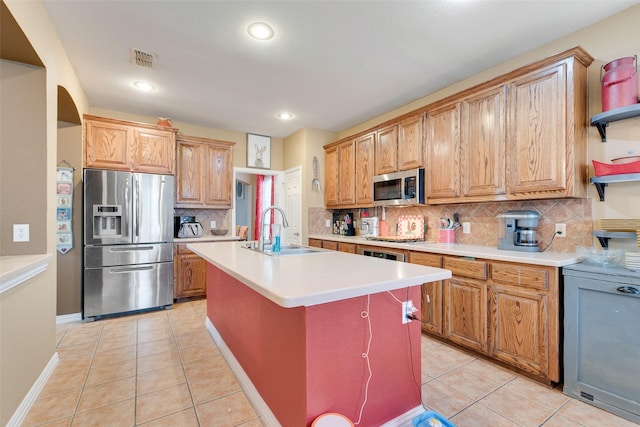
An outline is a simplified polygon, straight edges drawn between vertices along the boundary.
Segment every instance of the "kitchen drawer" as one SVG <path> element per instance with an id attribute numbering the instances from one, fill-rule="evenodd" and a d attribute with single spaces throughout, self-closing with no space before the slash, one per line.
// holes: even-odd
<path id="1" fill-rule="evenodd" d="M 323 247 L 322 242 L 323 244 L 323 241 L 319 239 L 315 239 L 309 238 L 308 241 L 308 246 L 312 247 L 316 247 L 321 248 Z"/>
<path id="2" fill-rule="evenodd" d="M 322 248 L 337 251 L 338 249 L 338 242 L 324 240 L 322 243 Z"/>
<path id="3" fill-rule="evenodd" d="M 411 263 L 425 266 L 441 268 L 442 266 L 442 256 L 421 252 L 417 252 L 409 251 L 409 262 Z"/>
<path id="4" fill-rule="evenodd" d="M 338 244 L 338 251 L 348 253 L 355 254 L 356 252 L 356 244 L 352 243 L 348 243 L 340 242 Z"/>
<path id="5" fill-rule="evenodd" d="M 549 285 L 550 269 L 538 266 L 536 267 L 517 264 L 494 263 L 491 264 L 491 278 L 494 283 L 524 287 L 543 290 L 549 290 Z"/>
<path id="6" fill-rule="evenodd" d="M 459 276 L 478 279 L 482 280 L 486 280 L 488 276 L 488 264 L 484 261 L 479 261 L 471 259 L 461 258 L 444 257 L 444 261 L 443 268 L 451 270 L 454 276 Z"/>

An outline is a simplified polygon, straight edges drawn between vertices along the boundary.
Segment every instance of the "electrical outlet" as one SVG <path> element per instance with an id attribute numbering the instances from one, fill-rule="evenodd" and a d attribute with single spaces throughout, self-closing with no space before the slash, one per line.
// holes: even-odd
<path id="1" fill-rule="evenodd" d="M 328 228 L 332 227 L 331 226 L 331 220 L 329 219 L 327 219 L 325 223 L 325 227 Z"/>
<path id="2" fill-rule="evenodd" d="M 211 220 L 213 221 L 210 221 L 210 228 L 212 229 L 216 229 L 216 226 L 217 224 L 215 220 Z"/>
<path id="3" fill-rule="evenodd" d="M 406 324 L 412 321 L 412 320 L 407 317 L 417 311 L 411 300 L 409 300 L 407 301 L 402 302 L 402 324 Z"/>
<path id="4" fill-rule="evenodd" d="M 567 233 L 566 228 L 566 224 L 564 223 L 556 223 L 555 225 L 556 237 L 563 237 L 561 238 L 567 237 L 566 234 Z"/>
<path id="5" fill-rule="evenodd" d="M 463 222 L 462 224 L 463 234 L 470 234 L 471 232 L 471 226 L 470 222 Z"/>
<path id="6" fill-rule="evenodd" d="M 13 242 L 27 242 L 30 240 L 29 237 L 29 224 L 14 224 L 13 227 Z"/>

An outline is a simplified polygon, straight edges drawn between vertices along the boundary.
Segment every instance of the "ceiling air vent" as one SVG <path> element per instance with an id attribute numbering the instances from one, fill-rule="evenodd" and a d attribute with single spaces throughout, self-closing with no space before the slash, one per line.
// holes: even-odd
<path id="1" fill-rule="evenodd" d="M 130 48 L 130 62 L 135 65 L 143 67 L 152 68 L 153 66 L 154 54 L 133 48 Z"/>

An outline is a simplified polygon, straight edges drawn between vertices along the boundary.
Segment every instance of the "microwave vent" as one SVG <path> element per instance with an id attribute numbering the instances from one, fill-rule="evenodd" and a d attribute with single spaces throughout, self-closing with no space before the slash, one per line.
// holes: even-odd
<path id="1" fill-rule="evenodd" d="M 138 49 L 130 48 L 130 62 L 135 65 L 148 68 L 153 68 L 154 54 Z"/>

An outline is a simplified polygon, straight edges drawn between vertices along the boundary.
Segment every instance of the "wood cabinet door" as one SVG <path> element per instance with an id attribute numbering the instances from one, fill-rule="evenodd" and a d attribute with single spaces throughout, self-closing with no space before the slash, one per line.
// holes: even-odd
<path id="1" fill-rule="evenodd" d="M 415 168 L 420 168 L 424 166 L 424 135 L 423 131 L 424 121 L 424 113 L 404 119 L 398 125 L 398 133 L 397 156 L 398 170 L 407 170 Z"/>
<path id="2" fill-rule="evenodd" d="M 355 205 L 356 201 L 355 190 L 355 141 L 351 140 L 341 144 L 338 147 L 338 164 L 339 168 L 338 177 L 338 204 L 342 206 L 347 205 Z"/>
<path id="3" fill-rule="evenodd" d="M 461 166 L 462 196 L 476 196 L 505 194 L 506 188 L 505 168 L 506 134 L 506 86 L 500 86 L 464 100 L 461 104 Z"/>
<path id="4" fill-rule="evenodd" d="M 188 141 L 179 139 L 177 145 L 177 168 L 176 191 L 176 204 L 200 204 L 204 203 L 204 184 L 202 180 L 203 172 L 204 147 L 202 143 Z"/>
<path id="5" fill-rule="evenodd" d="M 205 204 L 222 208 L 223 207 L 231 208 L 232 203 L 231 166 L 231 151 L 229 147 L 212 144 L 206 144 L 204 149 L 206 153 L 205 155 L 204 174 L 203 180 L 205 181 Z"/>
<path id="6" fill-rule="evenodd" d="M 443 282 L 444 294 L 444 335 L 452 341 L 475 350 L 486 353 L 487 349 L 487 287 L 486 282 L 472 279 L 466 279 L 455 276 Z"/>
<path id="7" fill-rule="evenodd" d="M 397 170 L 397 152 L 398 136 L 397 125 L 393 124 L 377 130 L 375 153 L 375 175 L 379 175 L 396 172 Z"/>
<path id="8" fill-rule="evenodd" d="M 319 239 L 315 239 L 309 238 L 308 241 L 308 246 L 322 248 L 322 245 L 323 241 Z"/>
<path id="9" fill-rule="evenodd" d="M 338 176 L 339 172 L 338 165 L 338 146 L 334 146 L 325 150 L 325 207 L 338 207 Z"/>
<path id="10" fill-rule="evenodd" d="M 174 261 L 176 270 L 174 285 L 174 299 L 206 296 L 206 261 L 197 255 L 192 253 L 190 254 L 177 254 Z"/>
<path id="11" fill-rule="evenodd" d="M 422 288 L 421 309 L 422 331 L 439 335 L 442 335 L 443 330 L 442 313 L 442 281 L 435 281 L 437 282 L 423 283 Z M 415 251 L 410 251 L 408 255 L 408 262 L 421 265 L 440 268 L 442 265 L 442 256 L 438 255 Z"/>
<path id="12" fill-rule="evenodd" d="M 355 150 L 356 154 L 355 170 L 356 174 L 355 188 L 356 196 L 356 204 L 360 206 L 371 206 L 373 203 L 373 187 L 374 165 L 375 133 L 370 133 L 356 139 L 356 146 Z"/>
<path id="13" fill-rule="evenodd" d="M 426 146 L 427 150 L 427 168 L 426 172 L 427 186 L 427 198 L 451 198 L 460 196 L 460 127 L 459 123 L 460 111 L 459 103 L 456 103 L 428 112 L 426 120 L 427 124 Z"/>
<path id="14" fill-rule="evenodd" d="M 567 150 L 566 131 L 567 127 L 566 84 L 566 63 L 541 71 L 532 73 L 517 79 L 510 86 L 510 105 L 509 142 L 507 146 L 507 164 L 510 172 L 507 178 L 507 184 L 509 192 L 520 193 L 553 192 L 562 193 L 566 190 Z"/>
<path id="15" fill-rule="evenodd" d="M 134 128 L 134 140 L 133 144 L 135 152 L 134 165 L 134 170 L 140 172 L 148 173 L 169 174 L 173 175 L 175 172 L 175 133 L 172 131 L 167 131 L 139 128 Z"/>
<path id="16" fill-rule="evenodd" d="M 132 159 L 131 142 L 133 138 L 133 129 L 129 126 L 115 123 L 98 121 L 99 120 L 84 119 L 84 129 L 85 167 L 116 170 L 123 170 L 127 171 L 132 170 Z"/>
<path id="17" fill-rule="evenodd" d="M 547 377 L 549 373 L 549 356 L 550 342 L 548 330 L 548 296 L 541 292 L 537 292 L 518 287 L 507 287 L 491 285 L 489 289 L 489 353 L 499 360 L 506 362 L 532 374 Z M 559 381 L 558 377 L 549 379 Z"/>

